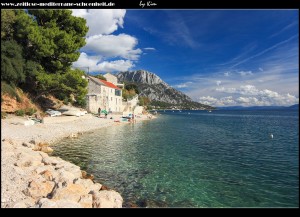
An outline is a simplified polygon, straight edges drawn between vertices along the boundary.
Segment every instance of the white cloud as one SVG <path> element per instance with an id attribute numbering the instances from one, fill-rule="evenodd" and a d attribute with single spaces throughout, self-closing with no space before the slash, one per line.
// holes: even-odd
<path id="1" fill-rule="evenodd" d="M 235 101 L 240 104 L 245 106 L 258 105 L 263 105 L 262 102 L 257 99 L 258 98 L 252 97 L 238 97 Z"/>
<path id="2" fill-rule="evenodd" d="M 262 69 L 260 66 L 259 71 L 263 72 L 264 71 L 263 68 Z"/>
<path id="3" fill-rule="evenodd" d="M 238 73 L 242 76 L 253 75 L 252 71 L 241 71 L 239 72 Z"/>
<path id="4" fill-rule="evenodd" d="M 119 71 L 126 71 L 134 66 L 134 64 L 129 60 L 117 60 L 115 61 L 108 62 L 106 61 L 102 62 L 99 64 L 98 64 L 100 71 L 108 72 Z"/>
<path id="5" fill-rule="evenodd" d="M 226 72 L 225 71 L 224 76 L 229 77 L 230 73 L 231 72 Z"/>
<path id="6" fill-rule="evenodd" d="M 235 100 L 234 100 L 232 96 L 223 97 L 218 99 L 218 98 L 213 97 L 209 96 L 205 97 L 206 96 L 199 98 L 199 102 L 203 104 L 215 106 L 230 106 L 235 105 L 237 104 Z"/>
<path id="7" fill-rule="evenodd" d="M 96 71 L 98 72 L 99 70 L 97 66 L 97 64 L 101 59 L 101 57 L 99 56 L 89 56 L 85 53 L 83 51 L 80 55 L 79 59 L 75 62 L 73 63 L 73 67 L 78 68 L 79 68 L 86 71 L 87 67 L 88 67 L 90 72 Z"/>
<path id="8" fill-rule="evenodd" d="M 284 106 L 291 105 L 299 103 L 299 98 L 296 98 L 296 97 L 289 94 L 284 94 L 286 95 L 279 95 L 276 97 L 272 97 L 254 96 L 246 97 L 242 96 L 234 98 L 231 96 L 216 98 L 208 96 L 209 97 L 201 97 L 199 98 L 199 102 L 205 104 L 213 106 L 232 106 L 236 105 L 247 106 L 272 106 L 270 105 Z"/>
<path id="9" fill-rule="evenodd" d="M 222 82 L 218 80 L 219 81 L 216 81 L 217 86 L 219 86 Z"/>
<path id="10" fill-rule="evenodd" d="M 87 26 L 89 26 L 89 30 L 87 36 L 90 36 L 102 34 L 110 34 L 117 30 L 119 26 L 120 27 L 123 27 L 124 19 L 127 10 L 121 9 L 72 9 L 73 15 L 79 17 L 85 18 L 87 22 Z"/>
<path id="11" fill-rule="evenodd" d="M 86 45 L 81 50 L 82 52 L 77 62 L 72 65 L 75 67 L 85 68 L 89 67 L 89 71 L 91 72 L 110 71 L 108 72 L 117 71 L 125 71 L 135 66 L 132 61 L 137 61 L 142 53 L 142 49 L 136 48 L 138 42 L 137 38 L 126 34 L 112 35 L 119 27 L 123 28 L 125 13 L 126 15 L 126 10 L 120 9 L 73 9 L 71 13 L 75 16 L 85 18 L 89 29 L 86 39 Z M 148 50 L 155 49 L 153 48 L 148 48 Z M 109 61 L 113 58 L 113 61 Z"/>
<path id="12" fill-rule="evenodd" d="M 77 62 L 76 61 L 73 65 L 74 68 L 78 68 L 87 71 L 87 67 L 88 68 L 90 72 L 105 72 L 122 71 L 126 71 L 135 66 L 134 65 L 131 60 L 119 60 L 108 62 L 110 61 L 105 61 L 100 63 L 98 62 L 102 59 L 101 58 L 100 56 L 88 56 L 86 53 L 82 52 Z"/>
<path id="13" fill-rule="evenodd" d="M 118 35 L 96 35 L 89 37 L 86 39 L 87 43 L 83 50 L 86 52 L 96 53 L 107 58 L 114 57 L 120 57 L 131 60 L 137 60 L 142 52 L 141 49 L 134 49 L 137 44 L 138 44 L 138 40 L 136 38 L 126 34 L 120 34 Z"/>
<path id="14" fill-rule="evenodd" d="M 227 93 L 236 94 L 235 98 L 231 96 L 227 97 L 214 98 L 209 96 L 207 97 L 200 97 L 199 100 L 204 103 L 215 106 L 237 105 L 250 106 L 262 106 L 279 105 L 277 106 L 286 105 L 290 105 L 299 103 L 299 98 L 293 95 L 289 94 L 280 94 L 274 91 L 266 89 L 262 90 L 257 89 L 254 85 L 243 85 L 235 89 L 234 87 L 230 88 L 221 87 L 216 89 L 216 91 Z"/>
<path id="15" fill-rule="evenodd" d="M 184 82 L 186 83 L 182 83 L 177 85 L 173 85 L 174 88 L 180 88 L 178 89 L 182 88 L 186 88 L 190 87 L 190 85 L 194 82 Z"/>
<path id="16" fill-rule="evenodd" d="M 216 88 L 216 91 L 219 91 L 225 93 L 235 93 L 243 95 L 258 95 L 259 91 L 255 86 L 251 85 L 243 85 L 238 88 L 228 88 L 224 87 Z"/>
<path id="17" fill-rule="evenodd" d="M 187 84 L 178 84 L 180 85 L 176 85 L 173 87 L 178 88 L 186 88 L 187 86 Z"/>
<path id="18" fill-rule="evenodd" d="M 155 51 L 157 49 L 150 47 L 146 47 L 148 48 L 144 48 L 144 50 Z"/>
<path id="19" fill-rule="evenodd" d="M 219 100 L 215 98 L 210 96 L 202 96 L 204 97 L 200 97 L 199 100 L 200 103 L 208 105 L 215 105 L 218 101 Z"/>

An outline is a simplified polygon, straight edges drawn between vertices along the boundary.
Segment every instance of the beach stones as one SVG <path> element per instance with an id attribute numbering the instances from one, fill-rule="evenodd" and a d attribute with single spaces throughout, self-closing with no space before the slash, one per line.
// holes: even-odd
<path id="1" fill-rule="evenodd" d="M 54 201 L 63 199 L 68 200 L 74 201 L 78 202 L 81 196 L 84 195 L 88 194 L 88 192 L 82 185 L 76 184 L 67 184 L 67 186 L 63 187 L 59 187 L 54 190 L 52 194 L 52 198 L 50 198 Z"/>
<path id="2" fill-rule="evenodd" d="M 47 197 L 52 191 L 55 185 L 55 183 L 51 181 L 41 181 L 43 182 L 35 181 L 31 181 L 29 184 L 28 188 L 23 191 L 24 194 L 31 197 L 32 198 L 36 199 L 42 197 Z"/>
<path id="3" fill-rule="evenodd" d="M 103 190 L 93 194 L 93 207 L 96 208 L 120 208 L 122 207 L 123 199 L 120 194 L 114 191 Z"/>
<path id="4" fill-rule="evenodd" d="M 109 189 L 104 187 L 99 183 L 92 182 L 93 175 L 81 171 L 79 167 L 69 162 L 67 162 L 57 157 L 52 157 L 40 150 L 48 147 L 48 143 L 39 142 L 33 141 L 29 143 L 26 142 L 20 143 L 4 141 L 1 148 L 5 153 L 2 165 L 5 172 L 3 176 L 1 199 L 1 207 L 18 208 L 90 208 L 94 207 L 96 208 L 107 207 L 111 208 L 122 207 L 122 198 L 120 194 L 114 191 L 100 190 L 103 189 Z M 33 147 L 39 151 L 34 151 L 29 147 Z M 6 192 L 15 192 L 9 194 Z"/>

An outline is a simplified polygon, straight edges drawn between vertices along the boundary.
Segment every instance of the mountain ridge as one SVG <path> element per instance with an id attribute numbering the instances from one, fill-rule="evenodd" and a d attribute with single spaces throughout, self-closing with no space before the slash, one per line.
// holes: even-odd
<path id="1" fill-rule="evenodd" d="M 140 92 L 140 96 L 148 97 L 151 101 L 151 105 L 165 105 L 166 107 L 175 106 L 181 109 L 203 109 L 201 110 L 210 109 L 214 109 L 213 107 L 199 103 L 194 101 L 189 97 L 183 93 L 175 89 L 162 80 L 161 78 L 154 73 L 144 70 L 137 70 L 135 71 L 130 71 L 120 72 L 116 74 L 117 77 L 120 83 L 121 82 L 133 83 L 137 85 Z"/>
<path id="2" fill-rule="evenodd" d="M 215 109 L 222 110 L 284 110 L 298 110 L 299 108 L 299 104 L 293 104 L 295 105 L 287 106 L 251 106 L 247 107 L 241 106 L 234 106 L 222 107 L 218 107 Z"/>

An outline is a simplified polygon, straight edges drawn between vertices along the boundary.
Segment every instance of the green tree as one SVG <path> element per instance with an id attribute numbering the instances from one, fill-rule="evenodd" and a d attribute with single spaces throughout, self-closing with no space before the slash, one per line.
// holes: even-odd
<path id="1" fill-rule="evenodd" d="M 37 81 L 36 83 L 36 87 L 38 94 L 35 99 L 36 101 L 40 97 L 51 93 L 60 99 L 66 101 L 71 102 L 71 94 L 75 99 L 75 104 L 82 106 L 84 106 L 85 102 L 85 96 L 87 93 L 87 81 L 81 77 L 85 74 L 83 71 L 77 69 L 73 70 L 70 70 L 63 74 L 55 75 L 57 74 L 49 74 L 37 71 L 36 77 Z"/>
<path id="2" fill-rule="evenodd" d="M 101 74 L 100 74 L 93 76 L 102 80 L 106 80 L 104 81 L 108 80 Z"/>
<path id="3" fill-rule="evenodd" d="M 15 12 L 14 10 L 1 10 L 1 39 L 12 39 L 14 30 L 13 25 L 16 19 Z"/>
<path id="4" fill-rule="evenodd" d="M 122 95 L 123 99 L 129 100 L 133 98 L 136 94 L 136 93 L 134 89 L 126 90 L 128 89 L 123 89 L 122 91 Z"/>
<path id="5" fill-rule="evenodd" d="M 70 101 L 74 98 L 74 103 L 80 105 L 85 105 L 85 96 L 87 92 L 87 81 L 83 78 L 84 72 L 80 70 L 75 70 L 71 69 L 72 63 L 78 59 L 80 54 L 79 49 L 85 45 L 85 36 L 88 30 L 85 19 L 72 16 L 71 10 L 9 10 L 1 15 L 1 24 L 5 24 L 1 28 L 1 39 L 3 39 L 1 45 L 1 81 L 5 81 L 9 83 L 20 85 L 34 95 L 36 100 L 41 96 L 51 94 L 63 100 Z"/>
<path id="6" fill-rule="evenodd" d="M 138 94 L 139 94 L 138 86 L 137 85 L 133 83 L 128 83 L 130 84 L 125 84 L 125 89 L 128 90 L 132 90 L 133 89 L 137 95 Z"/>
<path id="7" fill-rule="evenodd" d="M 87 92 L 87 87 L 86 89 L 88 83 L 87 80 L 83 79 L 82 76 L 84 76 L 85 72 L 77 69 L 73 70 L 70 70 L 62 76 L 62 83 L 63 83 L 62 87 L 69 98 L 70 98 L 71 95 L 73 95 L 76 101 L 73 103 L 83 107 L 84 107 L 86 102 L 85 103 L 85 98 L 88 91 Z"/>
<path id="8" fill-rule="evenodd" d="M 22 47 L 12 40 L 8 40 L 10 41 L 1 41 L 1 81 L 6 81 L 7 83 L 17 85 L 25 81 L 24 67 L 25 61 L 22 55 Z"/>
<path id="9" fill-rule="evenodd" d="M 88 30 L 85 19 L 72 16 L 71 10 L 28 10 L 29 15 L 22 11 L 18 11 L 18 18 L 15 27 L 17 31 L 16 36 L 17 40 L 25 46 L 26 46 L 30 55 L 28 58 L 39 62 L 48 73 L 63 73 L 67 71 L 74 61 L 78 59 L 80 54 L 79 49 L 86 44 L 84 37 Z"/>
<path id="10" fill-rule="evenodd" d="M 150 99 L 147 97 L 139 97 L 139 105 L 142 106 L 148 106 L 150 102 Z"/>

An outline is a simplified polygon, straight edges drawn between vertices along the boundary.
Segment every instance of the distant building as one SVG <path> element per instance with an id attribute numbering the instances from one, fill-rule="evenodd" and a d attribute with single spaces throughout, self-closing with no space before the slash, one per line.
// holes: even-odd
<path id="1" fill-rule="evenodd" d="M 88 82 L 88 94 L 86 95 L 87 103 L 87 110 L 88 112 L 97 113 L 99 107 L 103 110 L 107 110 L 108 112 L 117 113 L 122 113 L 123 111 L 122 98 L 122 89 L 114 84 L 114 83 L 96 78 L 91 76 L 87 76 Z M 110 80 L 114 79 L 110 73 L 111 77 L 110 75 L 108 80 Z M 116 80 L 113 81 L 116 83 L 117 79 L 115 76 Z"/>

